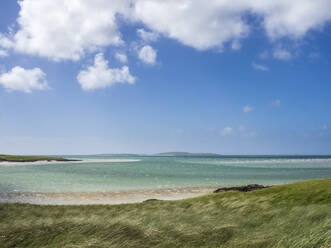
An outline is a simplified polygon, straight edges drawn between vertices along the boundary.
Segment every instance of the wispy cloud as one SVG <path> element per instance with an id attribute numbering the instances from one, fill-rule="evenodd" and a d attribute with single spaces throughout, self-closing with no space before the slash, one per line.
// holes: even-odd
<path id="1" fill-rule="evenodd" d="M 254 108 L 252 106 L 248 105 L 247 105 L 243 107 L 243 112 L 247 113 L 253 111 Z"/>
<path id="2" fill-rule="evenodd" d="M 8 56 L 8 52 L 4 50 L 0 49 L 0 57 L 4 57 Z"/>
<path id="3" fill-rule="evenodd" d="M 220 132 L 220 135 L 224 137 L 225 136 L 229 136 L 246 137 L 244 138 L 250 137 L 254 137 L 257 135 L 256 131 L 251 130 L 247 128 L 243 125 L 240 125 L 238 128 L 228 127 L 223 128 Z"/>
<path id="4" fill-rule="evenodd" d="M 252 67 L 257 70 L 265 71 L 269 71 L 269 68 L 267 66 L 255 63 L 256 62 L 252 62 Z"/>
<path id="5" fill-rule="evenodd" d="M 309 59 L 314 60 L 318 60 L 320 57 L 320 53 L 316 52 L 312 52 L 308 55 Z"/>
<path id="6" fill-rule="evenodd" d="M 270 55 L 268 51 L 266 50 L 263 51 L 263 52 L 259 54 L 259 58 L 261 59 L 265 59 L 269 58 Z"/>
<path id="7" fill-rule="evenodd" d="M 328 126 L 325 124 L 323 125 L 322 125 L 320 129 L 323 131 L 324 131 L 328 130 Z"/>
<path id="8" fill-rule="evenodd" d="M 159 34 L 155 32 L 151 31 L 147 31 L 143 29 L 139 29 L 138 28 L 137 33 L 141 39 L 147 42 L 153 42 L 158 40 L 159 36 Z"/>
<path id="9" fill-rule="evenodd" d="M 278 48 L 275 49 L 273 53 L 273 57 L 280 60 L 291 60 L 293 58 L 293 54 L 289 51 L 283 48 L 278 47 Z"/>
<path id="10" fill-rule="evenodd" d="M 272 105 L 278 107 L 282 104 L 281 103 L 280 99 L 275 99 L 277 100 L 272 101 Z"/>
<path id="11" fill-rule="evenodd" d="M 126 54 L 117 52 L 115 55 L 116 59 L 120 61 L 122 63 L 127 63 L 128 60 Z"/>
<path id="12" fill-rule="evenodd" d="M 221 136 L 226 136 L 230 135 L 234 133 L 234 131 L 232 127 L 226 127 L 222 129 L 220 133 Z"/>

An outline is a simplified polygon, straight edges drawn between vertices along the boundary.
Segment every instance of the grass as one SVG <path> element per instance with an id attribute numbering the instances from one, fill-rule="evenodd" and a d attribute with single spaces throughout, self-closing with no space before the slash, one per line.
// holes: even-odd
<path id="1" fill-rule="evenodd" d="M 230 247 L 236 248 L 247 247 L 256 247 L 327 248 L 331 248 L 331 179 L 324 179 L 283 185 L 261 190 L 244 193 L 240 192 L 227 192 L 179 201 L 153 201 L 136 204 L 128 204 L 109 206 L 94 205 L 88 206 L 41 206 L 25 204 L 0 204 L 0 247 L 62 247 L 68 248 L 81 247 L 170 247 L 215 247 L 219 248 Z"/>
<path id="2" fill-rule="evenodd" d="M 0 154 L 0 163 L 1 161 L 14 162 L 26 162 L 45 161 L 69 161 L 69 160 L 59 157 L 38 156 L 26 156 L 10 155 L 6 155 Z"/>

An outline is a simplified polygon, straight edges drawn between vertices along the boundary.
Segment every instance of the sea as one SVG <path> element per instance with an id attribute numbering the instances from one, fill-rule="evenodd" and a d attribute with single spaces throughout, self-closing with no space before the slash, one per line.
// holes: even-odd
<path id="1" fill-rule="evenodd" d="M 195 156 L 120 156 L 96 155 L 94 156 L 64 156 L 67 158 L 87 160 L 83 162 L 41 163 L 21 165 L 15 164 L 8 166 L 0 166 L 0 193 L 31 192 L 104 192 L 127 190 L 157 189 L 191 187 L 220 186 L 255 184 L 274 185 L 314 179 L 331 178 L 331 156 L 217 156 L 213 157 Z"/>

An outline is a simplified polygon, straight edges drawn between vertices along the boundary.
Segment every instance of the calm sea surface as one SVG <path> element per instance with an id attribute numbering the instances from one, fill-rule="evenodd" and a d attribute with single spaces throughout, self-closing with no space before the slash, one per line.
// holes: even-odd
<path id="1" fill-rule="evenodd" d="M 255 183 L 262 184 L 279 184 L 305 180 L 326 178 L 331 177 L 331 157 L 283 157 L 279 156 L 271 157 L 157 157 L 136 157 L 93 156 L 78 156 L 70 158 L 85 159 L 134 159 L 140 160 L 133 162 L 104 162 L 45 164 L 18 166 L 0 166 L 0 193 L 19 192 L 85 192 L 142 189 L 170 188 L 175 187 L 206 186 L 231 185 L 238 185 Z"/>

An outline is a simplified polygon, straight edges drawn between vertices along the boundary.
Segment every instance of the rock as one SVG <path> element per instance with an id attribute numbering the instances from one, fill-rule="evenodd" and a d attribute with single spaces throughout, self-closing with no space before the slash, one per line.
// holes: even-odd
<path id="1" fill-rule="evenodd" d="M 143 202 L 157 201 L 160 201 L 157 199 L 148 199 L 144 201 Z"/>
<path id="2" fill-rule="evenodd" d="M 216 189 L 213 193 L 216 193 L 230 191 L 235 191 L 246 192 L 256 190 L 267 188 L 268 188 L 272 186 L 267 186 L 256 184 L 252 184 L 244 186 L 230 187 L 224 187 Z"/>

